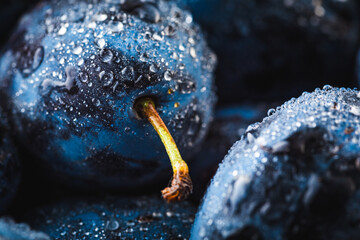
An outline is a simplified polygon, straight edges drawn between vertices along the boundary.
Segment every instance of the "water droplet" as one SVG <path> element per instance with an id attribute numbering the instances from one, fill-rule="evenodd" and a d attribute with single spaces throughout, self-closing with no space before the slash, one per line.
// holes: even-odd
<path id="1" fill-rule="evenodd" d="M 92 102 L 93 102 L 96 107 L 97 105 L 97 107 L 101 105 L 101 103 L 99 99 L 94 99 L 93 97 Z"/>
<path id="2" fill-rule="evenodd" d="M 102 62 L 107 63 L 111 62 L 111 61 L 113 58 L 113 54 L 111 50 L 107 49 L 103 49 L 102 51 L 101 49 L 100 55 Z"/>
<path id="3" fill-rule="evenodd" d="M 165 38 L 164 37 L 156 33 L 154 34 L 153 35 L 153 39 L 157 41 L 161 41 Z"/>
<path id="4" fill-rule="evenodd" d="M 119 222 L 114 219 L 107 221 L 107 225 L 106 228 L 111 231 L 117 230 L 119 227 L 120 226 Z"/>
<path id="5" fill-rule="evenodd" d="M 104 39 L 102 38 L 98 38 L 100 39 L 96 39 L 95 42 L 98 47 L 102 49 L 103 48 L 105 47 L 106 43 Z"/>
<path id="6" fill-rule="evenodd" d="M 179 50 L 181 51 L 185 51 L 185 47 L 181 44 L 179 46 Z"/>
<path id="7" fill-rule="evenodd" d="M 133 81 L 135 78 L 135 73 L 133 67 L 129 66 L 128 66 L 124 68 L 123 68 L 121 72 L 123 79 L 123 80 L 128 81 Z"/>
<path id="8" fill-rule="evenodd" d="M 151 38 L 151 33 L 149 32 L 145 32 L 144 36 L 144 40 L 147 41 L 149 41 Z"/>
<path id="9" fill-rule="evenodd" d="M 102 22 L 100 21 L 104 21 L 109 17 L 105 14 L 98 14 L 94 16 L 94 20 L 97 21 Z"/>
<path id="10" fill-rule="evenodd" d="M 147 53 L 144 53 L 140 55 L 140 61 L 145 62 L 148 60 L 148 56 Z"/>
<path id="11" fill-rule="evenodd" d="M 84 83 L 88 82 L 89 78 L 88 74 L 85 72 L 80 72 L 79 77 L 81 82 Z"/>
<path id="12" fill-rule="evenodd" d="M 117 33 L 123 31 L 124 27 L 124 26 L 121 22 L 113 21 L 114 22 L 110 22 L 109 25 L 109 30 L 110 28 L 112 32 Z"/>
<path id="13" fill-rule="evenodd" d="M 59 30 L 58 33 L 58 35 L 62 35 L 61 36 L 65 34 L 67 31 L 67 29 L 64 24 Z"/>
<path id="14" fill-rule="evenodd" d="M 175 27 L 173 25 L 169 25 L 165 27 L 164 31 L 164 35 L 169 36 L 173 36 L 175 33 Z"/>
<path id="15" fill-rule="evenodd" d="M 360 116 L 360 107 L 358 106 L 351 106 L 350 111 L 349 112 L 355 115 Z"/>
<path id="16" fill-rule="evenodd" d="M 195 48 L 191 47 L 189 51 L 190 55 L 192 58 L 196 58 L 197 56 Z"/>
<path id="17" fill-rule="evenodd" d="M 103 82 L 103 86 L 108 86 L 112 84 L 114 77 L 114 75 L 112 71 L 102 71 L 99 73 L 100 81 Z"/>
<path id="18" fill-rule="evenodd" d="M 155 64 L 151 64 L 149 68 L 150 72 L 156 73 L 158 70 L 158 69 Z"/>
<path id="19" fill-rule="evenodd" d="M 83 49 L 82 48 L 81 46 L 78 46 L 74 48 L 73 51 L 74 54 L 79 55 L 81 54 Z"/>
<path id="20" fill-rule="evenodd" d="M 276 110 L 272 108 L 267 111 L 267 116 L 269 116 L 273 115 L 276 111 Z"/>
<path id="21" fill-rule="evenodd" d="M 172 74 L 168 69 L 164 74 L 164 78 L 166 81 L 170 81 L 172 78 Z"/>
<path id="22" fill-rule="evenodd" d="M 328 91 L 332 89 L 332 86 L 328 85 L 324 85 L 323 88 L 323 90 Z"/>

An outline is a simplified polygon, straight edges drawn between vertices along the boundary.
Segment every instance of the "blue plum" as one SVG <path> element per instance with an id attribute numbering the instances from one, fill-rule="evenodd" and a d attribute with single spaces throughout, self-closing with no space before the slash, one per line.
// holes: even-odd
<path id="1" fill-rule="evenodd" d="M 207 33 L 209 46 L 215 51 L 219 60 L 215 81 L 218 88 L 219 103 L 233 103 L 251 99 L 260 100 L 284 101 L 305 91 L 311 91 L 316 87 L 328 84 L 343 87 L 355 87 L 353 77 L 356 51 L 359 39 L 359 1 L 351 0 L 342 1 L 334 0 L 321 1 L 305 0 L 275 0 L 259 1 L 237 0 L 176 0 L 181 3 L 188 6 L 194 17 L 194 21 L 198 22 Z"/>
<path id="2" fill-rule="evenodd" d="M 191 239 L 227 239 L 296 240 L 301 239 L 322 240 L 349 239 L 354 240 L 360 238 L 360 228 L 357 223 L 360 216 L 360 167 L 360 93 L 356 90 L 326 86 L 322 90 L 318 89 L 311 93 L 306 93 L 285 103 L 260 123 L 252 124 L 243 136 L 232 148 L 221 164 L 208 189 L 196 218 L 192 231 Z"/>
<path id="3" fill-rule="evenodd" d="M 23 218 L 29 222 L 32 228 L 45 232 L 54 240 L 59 239 L 63 240 L 70 239 L 82 239 L 91 240 L 104 239 L 108 240 L 117 239 L 188 239 L 190 235 L 190 230 L 196 210 L 194 207 L 187 202 L 171 204 L 166 204 L 158 197 L 151 196 L 135 197 L 124 197 L 108 196 L 104 198 L 73 198 L 65 200 L 31 211 Z"/>
<path id="4" fill-rule="evenodd" d="M 247 104 L 231 106 L 222 106 L 215 110 L 214 119 L 210 125 L 209 130 L 199 152 L 194 155 L 190 164 L 191 176 L 193 180 L 194 190 L 192 197 L 193 200 L 198 203 L 202 198 L 207 186 L 214 175 L 223 158 L 228 152 L 229 148 L 236 142 L 245 131 L 248 125 L 259 121 L 265 117 L 268 109 L 275 104 L 259 104 L 247 103 Z"/>
<path id="5" fill-rule="evenodd" d="M 40 3 L 35 9 L 23 17 L 0 60 L 0 71 L 1 89 L 10 99 L 12 115 L 19 142 L 34 155 L 38 162 L 49 174 L 60 181 L 84 188 L 97 189 L 115 189 L 151 186 L 169 176 L 170 165 L 164 148 L 154 130 L 146 120 L 140 119 L 133 106 L 136 100 L 146 96 L 154 99 L 157 110 L 172 134 L 186 160 L 193 150 L 198 147 L 203 139 L 211 119 L 215 97 L 213 90 L 212 73 L 217 58 L 208 48 L 199 27 L 193 23 L 190 13 L 182 10 L 173 3 L 162 1 L 85 1 L 61 0 Z"/>
<path id="6" fill-rule="evenodd" d="M 3 240 L 50 240 L 50 237 L 44 233 L 31 230 L 29 226 L 27 224 L 19 223 L 15 223 L 11 218 L 3 217 L 1 218 L 0 219 L 0 239 Z"/>

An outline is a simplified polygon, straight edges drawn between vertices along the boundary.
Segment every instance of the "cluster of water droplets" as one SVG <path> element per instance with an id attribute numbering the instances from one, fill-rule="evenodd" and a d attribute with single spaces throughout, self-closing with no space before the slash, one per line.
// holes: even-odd
<path id="1" fill-rule="evenodd" d="M 271 165 L 274 171 L 295 156 L 290 150 L 300 152 L 299 158 L 305 154 L 311 154 L 304 152 L 306 139 L 299 138 L 302 134 L 314 137 L 319 145 L 317 150 L 329 155 L 335 161 L 343 161 L 347 158 L 352 159 L 359 152 L 360 134 L 360 93 L 356 90 L 341 88 L 333 88 L 327 85 L 322 89 L 317 89 L 311 93 L 304 92 L 299 98 L 294 98 L 275 109 L 269 110 L 268 115 L 262 122 L 250 125 L 240 140 L 234 144 L 220 166 L 212 181 L 199 212 L 193 229 L 194 239 L 213 239 L 214 231 L 223 236 L 227 236 L 237 229 L 241 229 L 246 222 L 246 217 L 242 221 L 239 217 L 245 210 L 240 211 L 242 202 L 249 198 L 248 189 L 259 177 L 267 173 L 266 168 Z M 278 218 L 282 215 L 270 216 L 272 208 L 265 203 L 263 211 L 264 217 Z M 288 201 L 293 201 L 295 195 L 289 195 Z M 301 182 L 308 178 L 304 176 L 297 181 Z M 301 135 L 295 137 L 296 133 Z M 305 182 L 303 188 L 307 186 Z"/>
<path id="2" fill-rule="evenodd" d="M 69 101 L 66 92 L 86 91 L 87 95 L 94 95 L 94 101 L 100 105 L 104 104 L 101 99 L 96 99 L 95 89 L 100 85 L 114 92 L 133 87 L 142 88 L 160 81 L 173 82 L 172 90 L 182 94 L 189 94 L 200 88 L 204 91 L 210 91 L 209 84 L 216 59 L 208 49 L 197 26 L 193 24 L 192 16 L 172 3 L 148 1 L 107 1 L 100 3 L 96 1 L 57 1 L 41 6 L 35 11 L 24 17 L 22 22 L 24 26 L 30 28 L 25 32 L 22 40 L 25 44 L 13 50 L 16 61 L 16 66 L 11 66 L 18 68 L 25 79 L 17 89 L 15 95 L 21 99 L 27 99 L 20 103 L 32 110 L 34 106 L 41 106 L 36 103 L 51 92 L 53 101 L 73 105 L 73 109 L 78 109 L 78 105 L 82 104 L 81 100 Z M 28 95 L 33 95 L 37 88 L 41 96 L 32 96 L 31 100 Z M 137 61 L 144 64 L 139 72 L 139 64 L 133 65 Z M 95 59 L 100 59 L 103 64 L 99 65 Z M 121 93 L 115 93 L 121 97 Z M 28 109 L 23 107 L 24 112 Z"/>
<path id="3" fill-rule="evenodd" d="M 28 120 L 43 122 L 37 132 L 54 131 L 56 136 L 83 135 L 93 129 L 94 135 L 105 126 L 107 130 L 116 132 L 117 136 L 137 134 L 131 118 L 133 103 L 139 97 L 145 95 L 153 96 L 159 100 L 158 110 L 175 129 L 182 129 L 189 137 L 189 141 L 182 137 L 183 145 L 190 146 L 201 141 L 207 127 L 215 100 L 213 92 L 212 75 L 217 58 L 209 49 L 199 28 L 194 22 L 190 13 L 179 8 L 174 2 L 162 1 L 93 1 L 60 0 L 47 2 L 40 5 L 22 18 L 16 33 L 16 39 L 0 61 L 2 79 L 12 87 L 6 86 L 14 103 L 13 112 Z M 28 127 L 35 127 L 33 123 Z M 53 129 L 49 125 L 56 125 Z"/>
<path id="4" fill-rule="evenodd" d="M 168 239 L 172 238 L 181 239 L 188 239 L 189 235 L 190 227 L 193 221 L 195 210 L 190 204 L 186 203 L 167 205 L 163 203 L 162 199 L 156 197 L 148 196 L 139 198 L 122 198 L 108 197 L 100 201 L 67 201 L 58 205 L 52 205 L 40 210 L 31 212 L 28 216 L 34 219 L 33 224 L 35 228 L 48 232 L 53 239 L 97 239 L 101 240 L 110 239 L 126 239 L 130 238 L 143 239 Z"/>

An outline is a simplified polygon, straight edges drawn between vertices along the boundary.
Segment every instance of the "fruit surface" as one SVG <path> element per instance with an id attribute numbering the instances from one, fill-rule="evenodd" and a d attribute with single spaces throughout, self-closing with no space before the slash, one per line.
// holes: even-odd
<path id="1" fill-rule="evenodd" d="M 355 58 L 359 37 L 359 9 L 358 2 L 353 0 L 342 1 L 334 0 L 321 1 L 305 0 L 275 0 L 259 1 L 237 0 L 177 0 L 183 4 L 187 5 L 194 17 L 194 21 L 198 22 L 207 34 L 208 43 L 218 56 L 218 67 L 216 71 L 216 82 L 220 103 L 233 103 L 251 99 L 257 101 L 261 100 L 284 101 L 300 94 L 304 91 L 311 91 L 315 88 L 327 84 L 343 87 L 355 87 L 353 79 Z"/>
<path id="2" fill-rule="evenodd" d="M 29 212 L 26 218 L 32 228 L 45 232 L 53 239 L 59 239 L 63 240 L 72 239 L 81 239 L 94 240 L 102 239 L 106 240 L 125 239 L 188 239 L 190 234 L 190 229 L 196 209 L 188 203 L 184 202 L 183 203 L 165 204 L 163 200 L 158 197 L 148 196 L 132 198 L 128 197 L 116 197 L 115 196 L 102 198 L 72 199 L 66 200 L 44 207 Z"/>
<path id="3" fill-rule="evenodd" d="M 3 240 L 50 240 L 49 236 L 44 233 L 31 230 L 29 226 L 27 224 L 19 223 L 15 223 L 12 219 L 4 217 L 0 218 L 0 239 Z"/>
<path id="4" fill-rule="evenodd" d="M 159 138 L 148 122 L 137 115 L 133 107 L 135 100 L 145 96 L 154 99 L 157 110 L 172 134 L 184 158 L 187 159 L 203 139 L 212 115 L 212 108 L 215 103 L 212 82 L 212 72 L 216 59 L 207 46 L 198 27 L 193 24 L 191 15 L 174 4 L 161 1 L 108 1 L 104 2 L 63 0 L 40 3 L 32 12 L 23 17 L 17 29 L 0 61 L 0 71 L 2 90 L 11 100 L 11 109 L 19 142 L 34 155 L 40 165 L 51 175 L 63 182 L 67 182 L 74 186 L 88 187 L 92 189 L 119 188 L 132 188 L 136 186 L 151 186 L 155 182 L 170 176 L 168 158 Z"/>
<path id="5" fill-rule="evenodd" d="M 194 184 L 193 199 L 197 202 L 201 200 L 208 184 L 215 173 L 219 165 L 230 148 L 241 136 L 249 125 L 262 120 L 266 115 L 267 109 L 274 104 L 258 104 L 248 103 L 246 104 L 232 106 L 220 107 L 215 111 L 214 118 L 209 128 L 206 138 L 201 146 L 201 150 L 193 156 L 190 166 L 192 179 Z"/>
<path id="6" fill-rule="evenodd" d="M 208 189 L 192 229 L 192 239 L 237 239 L 286 240 L 309 239 L 313 240 L 360 239 L 360 229 L 357 223 L 360 216 L 359 202 L 360 198 L 359 182 L 360 176 L 359 165 L 360 137 L 360 95 L 358 91 L 349 89 L 341 89 L 325 86 L 323 90 L 318 89 L 311 93 L 306 93 L 285 103 L 272 114 L 260 123 L 251 125 L 241 139 L 235 143 L 219 168 Z"/>

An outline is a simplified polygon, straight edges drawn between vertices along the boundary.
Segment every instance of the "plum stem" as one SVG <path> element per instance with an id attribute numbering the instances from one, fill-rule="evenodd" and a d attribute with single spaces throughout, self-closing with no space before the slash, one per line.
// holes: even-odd
<path id="1" fill-rule="evenodd" d="M 142 98 L 137 101 L 135 105 L 136 110 L 141 113 L 140 115 L 148 120 L 154 128 L 158 134 L 168 154 L 173 171 L 173 176 L 170 187 L 166 187 L 165 189 L 161 191 L 163 197 L 166 201 L 171 202 L 180 201 L 186 199 L 191 192 L 192 194 L 192 182 L 189 174 L 189 170 L 187 164 L 182 158 L 175 142 L 166 126 L 156 110 L 154 101 L 150 98 Z"/>

